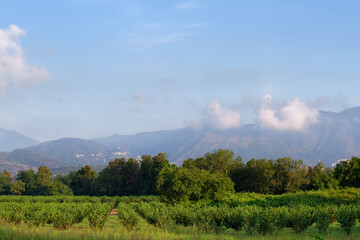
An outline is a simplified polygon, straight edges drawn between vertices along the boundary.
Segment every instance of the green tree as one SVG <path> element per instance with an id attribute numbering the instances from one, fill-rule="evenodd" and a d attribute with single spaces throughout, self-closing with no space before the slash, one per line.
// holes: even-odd
<path id="1" fill-rule="evenodd" d="M 234 159 L 233 160 L 234 155 L 233 151 L 228 150 L 218 149 L 218 150 L 211 153 L 209 152 L 204 155 L 204 157 L 197 158 L 194 162 L 196 167 L 200 169 L 208 170 L 212 173 L 218 172 L 222 173 L 229 174 L 228 172 Z M 185 162 L 185 165 L 192 163 L 192 159 L 191 161 L 190 159 Z"/>
<path id="2" fill-rule="evenodd" d="M 276 194 L 281 194 L 287 192 L 294 192 L 301 189 L 302 187 L 308 185 L 309 181 L 306 176 L 307 172 L 306 171 L 306 167 L 304 166 L 302 161 L 297 161 L 290 158 L 280 158 L 273 162 L 272 166 L 274 173 L 271 180 L 271 193 Z"/>
<path id="3" fill-rule="evenodd" d="M 8 194 L 10 193 L 11 177 L 11 173 L 6 170 L 4 170 L 0 175 L 0 194 Z"/>
<path id="4" fill-rule="evenodd" d="M 53 195 L 51 190 L 53 186 L 52 174 L 50 170 L 45 166 L 40 166 L 36 174 L 37 192 L 36 190 L 37 195 Z"/>
<path id="5" fill-rule="evenodd" d="M 140 166 L 138 161 L 133 158 L 129 158 L 125 163 L 122 169 L 121 170 L 121 185 L 122 195 L 137 195 L 139 192 L 139 170 Z"/>
<path id="6" fill-rule="evenodd" d="M 261 193 L 265 194 L 270 192 L 271 182 L 274 172 L 272 165 L 272 161 L 268 161 L 265 159 L 260 159 L 258 160 L 252 159 L 247 162 L 240 173 L 242 177 L 239 177 L 240 183 L 238 183 L 238 187 L 241 191 L 245 191 Z"/>
<path id="7" fill-rule="evenodd" d="M 309 183 L 307 187 L 306 186 L 306 190 L 315 190 L 331 188 L 335 188 L 338 186 L 338 182 L 333 176 L 333 172 L 335 171 L 331 168 L 323 168 L 326 166 L 321 162 L 318 163 L 318 164 L 313 167 L 308 167 L 308 172 L 306 178 L 308 179 Z"/>
<path id="8" fill-rule="evenodd" d="M 20 180 L 12 183 L 11 182 L 11 186 L 10 189 L 11 193 L 19 195 L 21 195 L 21 193 L 25 191 L 25 183 Z"/>
<path id="9" fill-rule="evenodd" d="M 354 156 L 353 158 L 347 161 L 343 161 L 336 165 L 334 173 L 334 177 L 339 181 L 340 186 L 345 187 L 356 187 L 356 188 L 360 187 L 360 158 L 358 158 Z"/>
<path id="10" fill-rule="evenodd" d="M 137 195 L 139 191 L 139 163 L 136 159 L 131 158 L 127 160 L 125 158 L 121 158 L 110 161 L 107 167 L 100 172 L 97 182 L 97 184 L 99 187 L 99 194 L 105 194 L 110 196 L 132 195 Z"/>
<path id="11" fill-rule="evenodd" d="M 139 170 L 140 177 L 141 195 L 156 195 L 157 193 L 157 186 L 156 184 L 158 176 L 162 169 L 170 166 L 166 153 L 158 153 L 155 157 L 151 157 L 147 155 L 142 156 L 140 164 L 140 172 Z"/>
<path id="12" fill-rule="evenodd" d="M 33 169 L 29 169 L 28 171 L 19 171 L 16 178 L 17 181 L 21 181 L 20 180 L 25 183 L 25 188 L 24 195 L 37 195 L 37 186 L 38 188 L 37 182 L 36 175 Z"/>
<path id="13" fill-rule="evenodd" d="M 85 166 L 78 170 L 72 173 L 69 173 L 68 177 L 70 180 L 70 186 L 72 190 L 75 195 L 94 195 L 94 182 L 96 178 L 96 172 L 92 170 L 91 166 L 87 165 L 85 165 Z"/>
<path id="14" fill-rule="evenodd" d="M 205 154 L 205 161 L 207 164 L 207 170 L 211 172 L 212 173 L 218 172 L 228 174 L 228 171 L 233 160 L 234 154 L 234 152 L 230 150 L 226 150 L 220 149 L 219 150 L 212 152 L 214 153 L 209 153 L 209 152 Z"/>
<path id="15" fill-rule="evenodd" d="M 170 202 L 175 202 L 191 200 L 207 200 L 216 201 L 228 196 L 234 192 L 234 184 L 230 178 L 219 172 L 211 173 L 206 170 L 193 167 L 183 167 L 177 168 L 175 164 L 162 169 L 157 180 L 157 188 L 159 193 L 163 200 Z"/>
<path id="16" fill-rule="evenodd" d="M 153 181 L 152 180 L 152 171 L 151 171 L 153 164 L 152 157 L 149 155 L 144 155 L 141 157 L 140 164 L 139 176 L 140 188 L 140 195 L 150 195 L 149 193 L 153 192 L 152 186 L 151 186 Z"/>

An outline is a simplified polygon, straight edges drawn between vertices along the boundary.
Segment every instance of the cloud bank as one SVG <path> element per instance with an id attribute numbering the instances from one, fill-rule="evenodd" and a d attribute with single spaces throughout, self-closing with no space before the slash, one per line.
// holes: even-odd
<path id="1" fill-rule="evenodd" d="M 319 121 L 319 114 L 318 110 L 309 107 L 297 97 L 289 101 L 287 105 L 277 110 L 277 111 L 273 109 L 272 104 L 272 99 L 271 95 L 266 95 L 265 97 L 258 116 L 260 123 L 263 128 L 269 128 L 281 131 L 302 131 Z"/>
<path id="2" fill-rule="evenodd" d="M 7 87 L 12 86 L 19 88 L 35 84 L 42 81 L 46 80 L 49 76 L 47 70 L 43 68 L 40 69 L 34 66 L 27 65 L 24 58 L 22 48 L 19 42 L 19 37 L 26 35 L 26 31 L 22 29 L 15 25 L 11 25 L 6 29 L 0 29 L 0 93 L 3 95 Z"/>
<path id="3" fill-rule="evenodd" d="M 240 114 L 231 110 L 223 108 L 219 103 L 219 99 L 215 99 L 207 105 L 203 112 L 204 120 L 204 124 L 210 127 L 215 129 L 224 130 L 236 127 L 239 127 L 241 124 L 241 119 Z"/>

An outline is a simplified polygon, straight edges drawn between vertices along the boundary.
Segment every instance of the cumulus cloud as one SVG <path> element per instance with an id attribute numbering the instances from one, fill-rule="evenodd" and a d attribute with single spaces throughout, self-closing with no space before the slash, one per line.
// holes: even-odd
<path id="1" fill-rule="evenodd" d="M 240 119 L 240 114 L 229 109 L 226 109 L 222 107 L 219 101 L 219 99 L 215 99 L 207 105 L 203 112 L 204 120 L 204 124 L 212 128 L 223 130 L 230 129 L 230 128 L 239 127 L 241 124 Z"/>
<path id="2" fill-rule="evenodd" d="M 319 120 L 319 114 L 318 110 L 309 107 L 297 97 L 289 101 L 287 105 L 277 110 L 278 111 L 274 110 L 272 102 L 273 100 L 271 95 L 265 95 L 259 114 L 259 120 L 262 127 L 267 128 L 283 131 L 287 130 L 292 131 L 301 131 L 307 128 L 311 125 L 316 124 Z"/>
<path id="3" fill-rule="evenodd" d="M 27 65 L 24 58 L 22 48 L 19 42 L 19 37 L 26 35 L 26 31 L 22 29 L 15 25 L 11 25 L 6 29 L 0 29 L 0 93 L 3 95 L 5 91 L 9 86 L 13 86 L 19 88 L 37 83 L 40 81 L 43 81 L 47 79 L 49 75 L 46 69 L 42 68 L 40 69 L 34 66 Z"/>

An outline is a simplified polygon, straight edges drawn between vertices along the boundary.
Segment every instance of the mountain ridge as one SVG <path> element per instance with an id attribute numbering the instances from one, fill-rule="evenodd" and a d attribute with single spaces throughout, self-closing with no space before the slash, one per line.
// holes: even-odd
<path id="1" fill-rule="evenodd" d="M 41 164 L 56 168 L 57 167 L 79 166 L 87 164 L 95 166 L 104 165 L 115 158 L 128 157 L 138 158 L 142 155 L 155 155 L 160 152 L 167 153 L 169 160 L 179 165 L 186 159 L 201 157 L 207 152 L 211 152 L 220 148 L 233 150 L 236 156 L 241 156 L 245 162 L 253 158 L 277 159 L 283 157 L 290 157 L 297 160 L 303 160 L 306 165 L 314 165 L 321 160 L 327 167 L 340 159 L 348 159 L 354 156 L 360 156 L 360 107 L 355 107 L 336 113 L 332 112 L 320 111 L 319 122 L 302 132 L 290 131 L 280 131 L 264 128 L 259 124 L 248 124 L 241 127 L 225 130 L 218 130 L 206 127 L 199 129 L 188 127 L 171 130 L 164 130 L 138 133 L 133 135 L 119 135 L 115 134 L 108 137 L 89 140 L 77 138 L 63 138 L 52 141 L 48 141 L 40 144 L 9 152 L 0 153 L 0 169 L 4 169 L 4 166 L 11 166 L 15 169 L 35 168 Z"/>

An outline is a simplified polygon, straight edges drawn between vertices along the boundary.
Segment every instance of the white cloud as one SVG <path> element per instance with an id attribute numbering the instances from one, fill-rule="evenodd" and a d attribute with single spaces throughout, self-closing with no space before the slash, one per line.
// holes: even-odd
<path id="1" fill-rule="evenodd" d="M 19 88 L 31 85 L 47 79 L 49 75 L 46 69 L 42 68 L 40 69 L 34 66 L 27 65 L 24 58 L 22 48 L 19 42 L 19 37 L 26 35 L 26 31 L 22 29 L 15 25 L 11 25 L 6 29 L 0 29 L 0 93 L 3 95 L 5 91 L 9 86 L 13 86 Z"/>
<path id="2" fill-rule="evenodd" d="M 262 127 L 266 128 L 270 128 L 281 131 L 289 130 L 290 131 L 301 131 L 307 128 L 311 125 L 316 124 L 319 120 L 319 114 L 318 110 L 310 108 L 303 102 L 302 103 L 298 97 L 289 101 L 287 105 L 281 108 L 277 111 L 272 108 L 272 95 L 266 95 L 265 97 L 259 113 L 259 120 Z"/>
<path id="3" fill-rule="evenodd" d="M 224 130 L 236 127 L 238 127 L 242 124 L 240 124 L 240 114 L 231 110 L 223 108 L 219 103 L 219 99 L 214 100 L 208 104 L 203 112 L 204 118 L 204 124 L 210 127 L 217 129 Z"/>

